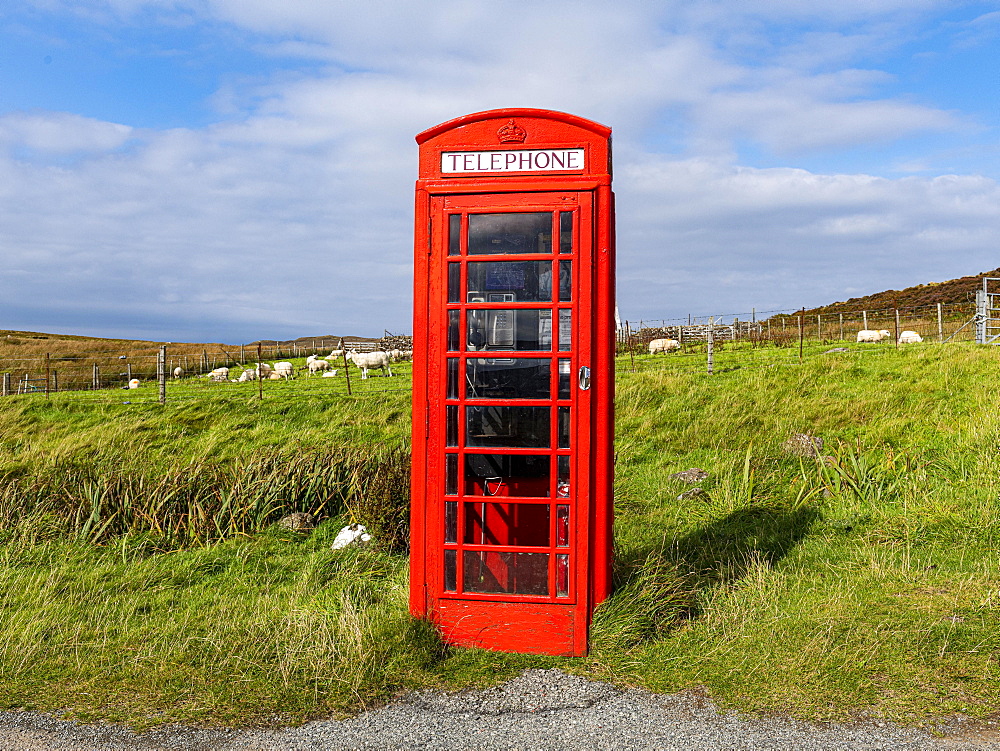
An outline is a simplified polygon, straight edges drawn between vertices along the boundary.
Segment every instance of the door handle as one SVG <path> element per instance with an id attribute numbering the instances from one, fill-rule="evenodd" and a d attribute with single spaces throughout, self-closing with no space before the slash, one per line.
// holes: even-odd
<path id="1" fill-rule="evenodd" d="M 589 390 L 591 382 L 591 372 L 589 367 L 585 366 L 581 366 L 578 374 L 579 386 L 580 390 Z"/>

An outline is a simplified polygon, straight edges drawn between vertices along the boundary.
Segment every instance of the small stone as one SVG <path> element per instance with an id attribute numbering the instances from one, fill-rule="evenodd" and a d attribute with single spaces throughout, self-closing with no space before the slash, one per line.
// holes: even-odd
<path id="1" fill-rule="evenodd" d="M 708 478 L 709 473 L 702 469 L 698 468 L 692 468 L 669 475 L 669 479 L 674 479 L 691 484 L 703 481 Z"/>
<path id="2" fill-rule="evenodd" d="M 681 501 L 689 499 L 707 495 L 707 493 L 702 487 L 696 487 L 682 493 L 677 496 L 677 500 L 681 500 Z"/>
<path id="3" fill-rule="evenodd" d="M 279 522 L 279 526 L 295 531 L 305 531 L 313 529 L 316 526 L 314 517 L 308 513 L 296 512 L 283 517 Z"/>
<path id="4" fill-rule="evenodd" d="M 787 441 L 783 444 L 783 448 L 786 452 L 796 456 L 805 457 L 818 457 L 823 448 L 824 443 L 822 438 L 806 433 L 793 433 Z"/>

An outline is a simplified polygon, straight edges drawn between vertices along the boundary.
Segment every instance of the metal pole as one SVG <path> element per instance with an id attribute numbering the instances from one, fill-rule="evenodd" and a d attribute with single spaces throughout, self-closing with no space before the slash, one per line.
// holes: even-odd
<path id="1" fill-rule="evenodd" d="M 709 317 L 709 325 L 707 341 L 707 371 L 710 376 L 714 373 L 714 316 Z"/>
<path id="2" fill-rule="evenodd" d="M 939 301 L 937 304 L 937 317 L 939 337 L 939 342 L 943 343 L 944 338 L 943 335 L 943 322 L 942 309 L 942 305 Z"/>
<path id="3" fill-rule="evenodd" d="M 166 345 L 161 345 L 159 352 L 157 364 L 157 373 L 159 384 L 159 404 L 165 404 L 166 398 Z"/>

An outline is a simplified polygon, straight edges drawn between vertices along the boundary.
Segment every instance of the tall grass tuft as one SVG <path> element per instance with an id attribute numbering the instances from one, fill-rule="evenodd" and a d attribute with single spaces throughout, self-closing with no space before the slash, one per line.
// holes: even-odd
<path id="1" fill-rule="evenodd" d="M 138 463 L 111 462 L 108 456 L 86 462 L 55 460 L 41 466 L 35 476 L 10 474 L 0 479 L 0 524 L 8 529 L 31 530 L 42 537 L 56 533 L 70 533 L 93 542 L 128 533 L 148 533 L 171 545 L 217 540 L 258 531 L 292 512 L 306 512 L 320 519 L 344 515 L 373 529 L 380 544 L 391 550 L 406 547 L 410 453 L 398 448 L 347 447 L 342 449 L 294 456 L 270 452 L 219 465 L 200 460 L 154 475 Z"/>

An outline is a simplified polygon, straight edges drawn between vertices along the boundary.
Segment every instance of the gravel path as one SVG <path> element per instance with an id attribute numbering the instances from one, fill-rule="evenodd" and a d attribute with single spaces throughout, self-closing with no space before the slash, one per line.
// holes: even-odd
<path id="1" fill-rule="evenodd" d="M 316 721 L 299 728 L 264 731 L 231 730 L 225 731 L 166 728 L 138 735 L 116 726 L 87 726 L 26 712 L 0 712 L 0 747 L 3 751 L 134 750 L 312 751 L 321 749 L 527 749 L 722 749 L 819 751 L 828 749 L 873 750 L 1000 749 L 1000 726 L 953 722 L 941 738 L 922 731 L 878 722 L 843 725 L 816 725 L 783 718 L 749 719 L 719 712 L 710 701 L 690 692 L 664 696 L 636 690 L 625 690 L 571 676 L 557 670 L 531 670 L 496 688 L 458 694 L 427 691 L 410 694 L 398 702 L 345 721 Z"/>

